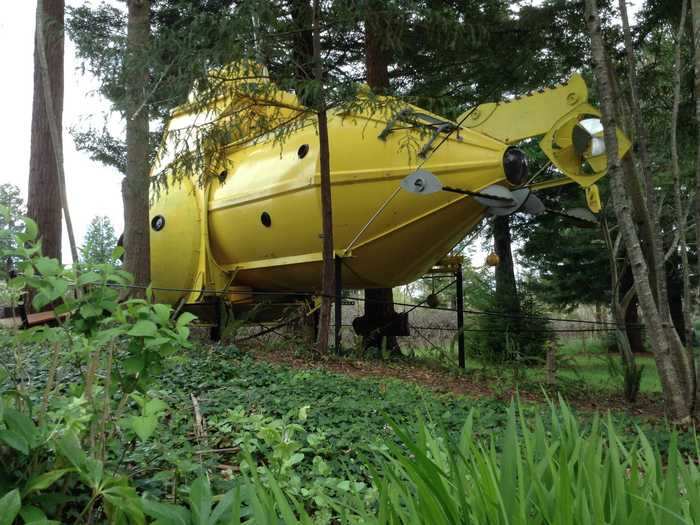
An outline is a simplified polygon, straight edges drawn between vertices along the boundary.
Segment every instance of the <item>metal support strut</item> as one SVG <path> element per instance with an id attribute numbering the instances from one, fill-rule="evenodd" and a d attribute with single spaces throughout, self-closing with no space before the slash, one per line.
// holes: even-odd
<path id="1" fill-rule="evenodd" d="M 335 340 L 335 350 L 336 354 L 340 354 L 341 350 L 341 339 L 342 317 L 342 258 L 336 255 L 334 260 L 335 264 L 335 334 L 334 332 Z"/>
<path id="2" fill-rule="evenodd" d="M 456 296 L 458 339 L 458 360 L 460 369 L 465 369 L 466 365 L 465 354 L 464 323 L 464 311 L 463 288 L 463 282 L 462 265 L 460 264 L 455 272 L 456 284 Z"/>

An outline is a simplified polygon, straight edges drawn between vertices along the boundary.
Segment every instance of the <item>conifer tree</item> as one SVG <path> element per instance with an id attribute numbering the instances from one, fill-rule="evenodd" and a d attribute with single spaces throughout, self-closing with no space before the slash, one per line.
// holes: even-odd
<path id="1" fill-rule="evenodd" d="M 84 242 L 80 249 L 81 253 L 81 261 L 85 263 L 91 263 L 98 264 L 110 262 L 112 259 L 112 254 L 117 245 L 117 240 L 113 226 L 108 216 L 96 216 L 91 221 L 86 232 Z"/>

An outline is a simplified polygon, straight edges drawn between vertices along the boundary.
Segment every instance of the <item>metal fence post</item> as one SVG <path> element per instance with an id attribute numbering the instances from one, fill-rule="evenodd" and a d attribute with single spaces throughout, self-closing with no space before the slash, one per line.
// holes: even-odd
<path id="1" fill-rule="evenodd" d="M 464 329 L 464 312 L 463 289 L 463 281 L 462 266 L 460 263 L 455 274 L 456 280 L 456 298 L 457 316 L 458 338 L 458 356 L 459 366 L 462 370 L 466 368 Z"/>

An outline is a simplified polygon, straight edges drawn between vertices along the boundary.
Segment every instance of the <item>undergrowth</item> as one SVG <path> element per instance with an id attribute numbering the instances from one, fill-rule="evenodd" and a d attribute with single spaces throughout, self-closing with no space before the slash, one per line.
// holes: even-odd
<path id="1" fill-rule="evenodd" d="M 544 406 L 470 400 L 430 392 L 396 380 L 355 379 L 319 371 L 299 371 L 262 363 L 233 347 L 191 345 L 188 324 L 192 316 L 176 317 L 170 307 L 142 299 L 121 300 L 115 287 L 130 283 L 130 276 L 112 264 L 67 268 L 41 254 L 35 225 L 29 220 L 10 253 L 19 275 L 7 283 L 13 290 L 31 290 L 34 307 L 51 306 L 59 316 L 56 325 L 21 331 L 0 331 L 0 525 L 79 523 L 186 525 L 297 523 L 691 523 L 700 521 L 700 476 L 698 472 L 698 442 L 693 434 L 677 434 L 663 424 L 645 425 L 623 418 L 574 415 L 565 404 Z"/>

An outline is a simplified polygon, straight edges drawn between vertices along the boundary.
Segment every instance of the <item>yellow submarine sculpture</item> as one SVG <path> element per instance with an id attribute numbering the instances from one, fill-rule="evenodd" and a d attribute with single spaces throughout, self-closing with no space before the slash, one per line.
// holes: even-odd
<path id="1" fill-rule="evenodd" d="M 573 182 L 585 187 L 590 209 L 598 212 L 600 205 L 595 182 L 605 174 L 607 162 L 598 111 L 588 103 L 588 91 L 582 78 L 577 74 L 565 83 L 521 98 L 480 105 L 453 122 L 394 99 L 367 98 L 368 103 L 328 112 L 335 254 L 344 259 L 343 288 L 394 287 L 417 279 L 441 259 L 488 214 L 501 215 L 522 211 L 538 214 L 545 208 L 532 191 Z M 255 303 L 256 293 L 313 292 L 320 290 L 322 216 L 320 194 L 319 143 L 314 117 L 293 94 L 276 89 L 264 75 L 229 80 L 227 94 L 214 96 L 206 107 L 190 102 L 174 110 L 152 176 L 166 177 L 168 188 L 153 194 L 150 216 L 153 289 L 159 301 L 194 306 L 218 297 L 237 305 Z M 214 124 L 236 130 L 218 137 L 218 154 L 204 153 L 205 175 L 178 173 L 178 159 L 193 153 L 192 143 L 175 137 Z M 539 183 L 528 178 L 526 157 L 513 145 L 537 137 L 540 147 L 562 174 L 560 178 Z M 629 141 L 618 131 L 621 155 L 629 149 Z M 285 129 L 283 139 L 270 128 Z"/>

